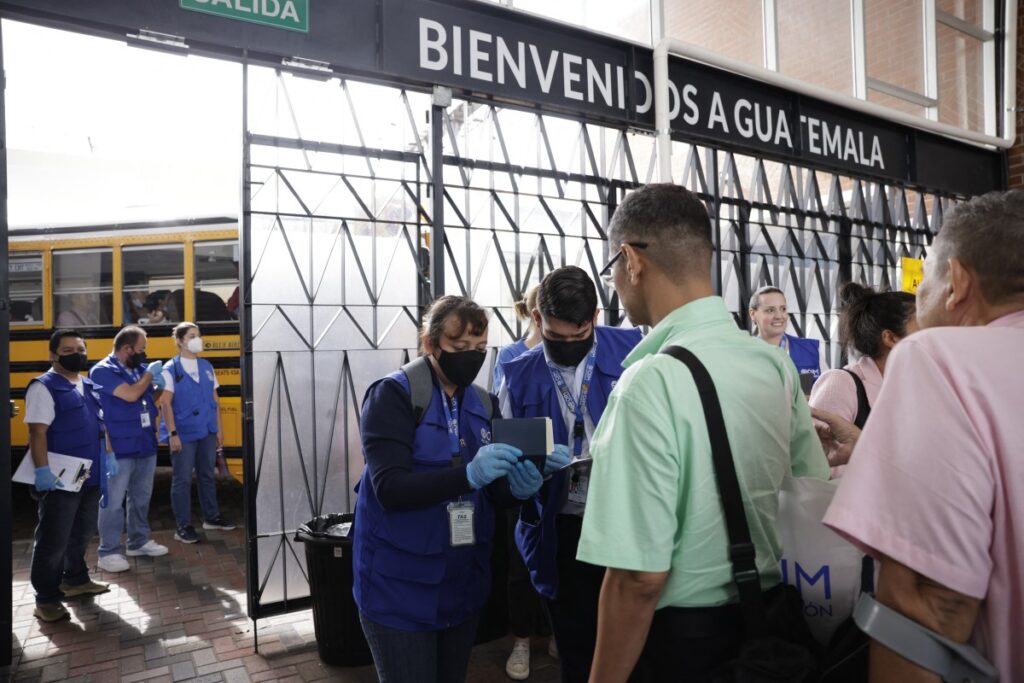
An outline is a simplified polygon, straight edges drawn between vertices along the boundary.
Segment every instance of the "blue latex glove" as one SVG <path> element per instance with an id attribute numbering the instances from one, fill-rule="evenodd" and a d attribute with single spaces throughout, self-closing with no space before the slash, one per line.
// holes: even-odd
<path id="1" fill-rule="evenodd" d="M 106 454 L 106 469 L 108 478 L 116 477 L 119 472 L 119 464 L 114 453 L 108 451 Z"/>
<path id="2" fill-rule="evenodd" d="M 497 443 L 485 445 L 478 450 L 475 456 L 466 468 L 467 478 L 472 488 L 479 489 L 508 474 L 522 454 L 520 450 L 510 445 Z"/>
<path id="3" fill-rule="evenodd" d="M 544 476 L 546 477 L 551 475 L 558 470 L 571 462 L 571 453 L 567 445 L 559 444 L 555 446 L 553 452 L 547 456 L 544 469 Z"/>
<path id="4" fill-rule="evenodd" d="M 35 489 L 40 492 L 45 492 L 60 488 L 64 488 L 63 484 L 52 471 L 49 466 L 45 466 L 35 468 Z"/>
<path id="5" fill-rule="evenodd" d="M 165 385 L 165 381 L 162 376 L 163 364 L 161 361 L 155 361 L 147 365 L 146 371 L 152 375 L 154 385 L 156 385 L 159 389 L 163 389 Z"/>
<path id="6" fill-rule="evenodd" d="M 543 482 L 543 478 L 532 461 L 527 460 L 522 462 L 518 462 L 508 474 L 509 487 L 512 495 L 521 500 L 524 500 L 529 498 L 539 491 Z"/>

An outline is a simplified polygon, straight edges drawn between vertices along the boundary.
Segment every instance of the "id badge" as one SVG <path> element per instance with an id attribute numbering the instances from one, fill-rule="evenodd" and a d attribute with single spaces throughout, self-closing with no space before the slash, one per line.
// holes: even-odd
<path id="1" fill-rule="evenodd" d="M 589 475 L 580 474 L 570 478 L 568 494 L 568 500 L 573 503 L 583 505 L 586 503 L 589 479 Z"/>
<path id="2" fill-rule="evenodd" d="M 450 543 L 451 547 L 468 546 L 475 544 L 474 520 L 475 508 L 473 502 L 460 502 L 456 503 L 449 503 L 447 507 L 449 520 L 450 534 Z"/>
<path id="3" fill-rule="evenodd" d="M 149 428 L 151 425 L 151 418 L 147 410 L 141 414 L 141 424 L 143 428 Z"/>

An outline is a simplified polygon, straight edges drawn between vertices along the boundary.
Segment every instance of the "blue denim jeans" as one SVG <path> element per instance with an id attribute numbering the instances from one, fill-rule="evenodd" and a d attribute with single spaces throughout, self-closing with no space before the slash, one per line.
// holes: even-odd
<path id="1" fill-rule="evenodd" d="M 62 581 L 70 585 L 79 585 L 89 582 L 89 572 L 84 556 L 89 542 L 96 533 L 100 494 L 98 486 L 87 486 L 78 492 L 52 491 L 38 494 L 38 523 L 35 530 L 30 575 L 31 582 L 36 593 L 36 604 L 51 604 L 59 602 L 63 595 L 58 587 Z"/>
<path id="2" fill-rule="evenodd" d="M 215 477 L 217 438 L 215 434 L 210 434 L 196 441 L 182 443 L 182 451 L 171 454 L 172 469 L 171 502 L 177 526 L 181 527 L 191 523 L 191 490 L 193 469 L 196 474 L 198 497 L 204 520 L 215 520 L 220 515 L 217 501 Z"/>
<path id="3" fill-rule="evenodd" d="M 360 612 L 360 621 L 372 654 L 380 683 L 464 683 L 479 619 L 479 613 L 463 623 L 446 629 L 434 631 L 405 631 L 389 628 L 373 621 Z"/>
<path id="4" fill-rule="evenodd" d="M 135 458 L 118 457 L 119 471 L 115 477 L 109 478 L 107 490 L 108 502 L 106 508 L 101 508 L 99 514 L 99 532 L 100 536 L 99 555 L 125 554 L 121 539 L 127 512 L 128 548 L 138 549 L 149 541 L 150 528 L 148 524 L 148 514 L 156 466 L 156 454 L 147 457 Z"/>

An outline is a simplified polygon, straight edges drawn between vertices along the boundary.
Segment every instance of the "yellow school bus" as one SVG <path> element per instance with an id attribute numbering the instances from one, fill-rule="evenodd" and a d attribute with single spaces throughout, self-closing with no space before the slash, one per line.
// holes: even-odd
<path id="1" fill-rule="evenodd" d="M 9 272 L 11 307 L 10 348 L 11 398 L 20 410 L 11 422 L 11 448 L 19 458 L 27 445 L 27 429 L 23 421 L 25 390 L 30 380 L 48 369 L 48 340 L 54 328 L 75 328 L 86 337 L 90 366 L 111 353 L 114 334 L 125 325 L 138 324 L 148 332 L 147 356 L 152 360 L 170 360 L 177 351 L 170 332 L 176 323 L 187 319 L 199 324 L 206 349 L 203 356 L 213 364 L 218 382 L 226 458 L 232 475 L 241 481 L 242 455 L 238 306 L 238 230 L 235 218 L 213 218 L 107 226 L 92 226 L 13 230 L 10 237 Z M 161 461 L 166 462 L 166 446 L 161 446 Z"/>

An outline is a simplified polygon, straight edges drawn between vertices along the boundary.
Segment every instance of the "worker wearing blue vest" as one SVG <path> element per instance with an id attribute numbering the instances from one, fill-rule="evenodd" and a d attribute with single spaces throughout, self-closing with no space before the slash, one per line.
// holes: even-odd
<path id="1" fill-rule="evenodd" d="M 615 384 L 623 372 L 622 361 L 642 337 L 639 329 L 621 329 L 597 325 L 597 297 L 594 283 L 584 270 L 572 265 L 554 270 L 541 282 L 534 318 L 542 333 L 543 343 L 504 365 L 505 381 L 498 394 L 503 417 L 552 417 L 554 438 L 573 459 L 589 457 L 589 442 Z M 546 598 L 559 653 L 563 682 L 587 681 L 596 642 L 598 600 L 604 569 L 575 560 L 586 500 L 589 471 L 585 467 L 555 474 L 544 486 L 538 496 L 523 504 L 515 538 L 537 591 Z"/>
<path id="2" fill-rule="evenodd" d="M 755 334 L 763 340 L 786 351 L 796 366 L 808 391 L 810 386 L 821 375 L 820 364 L 819 341 L 786 334 L 789 319 L 785 294 L 778 288 L 771 286 L 764 286 L 755 291 L 750 300 L 749 307 L 749 314 L 755 326 Z"/>
<path id="3" fill-rule="evenodd" d="M 38 501 L 38 523 L 35 530 L 30 576 L 36 595 L 35 616 L 46 623 L 70 618 L 60 599 L 107 592 L 109 585 L 91 580 L 85 558 L 86 546 L 96 531 L 100 497 L 103 427 L 97 390 L 90 380 L 79 374 L 87 368 L 86 342 L 78 332 L 70 329 L 59 329 L 51 336 L 49 345 L 51 369 L 30 382 L 25 397 L 26 409 L 24 418 L 29 430 L 29 447 L 35 470 L 35 488 Z M 79 491 L 60 490 L 66 488 L 48 461 L 49 452 L 91 460 L 88 477 Z"/>
<path id="4" fill-rule="evenodd" d="M 445 296 L 435 301 L 425 315 L 421 339 L 425 355 L 370 386 L 363 401 L 360 428 L 366 467 L 359 483 L 353 538 L 353 593 L 381 683 L 455 683 L 464 681 L 479 616 L 491 588 L 490 569 L 496 498 L 525 500 L 539 489 L 543 478 L 530 461 L 518 462 L 522 452 L 508 445 L 491 443 L 491 417 L 495 412 L 495 398 L 473 384 L 486 359 L 487 319 L 485 311 L 467 297 Z"/>
<path id="5" fill-rule="evenodd" d="M 132 324 L 121 329 L 114 338 L 114 351 L 94 366 L 89 376 L 99 388 L 107 432 L 107 503 L 99 512 L 99 567 L 105 571 L 120 572 L 130 569 L 121 540 L 127 512 L 128 543 L 126 555 L 158 557 L 167 554 L 168 548 L 149 538 L 148 512 L 155 472 L 157 444 L 156 431 L 157 407 L 154 386 L 160 391 L 163 385 L 162 362 L 146 363 L 147 334 L 143 329 Z"/>
<path id="6" fill-rule="evenodd" d="M 180 322 L 171 332 L 180 353 L 165 364 L 163 370 L 164 390 L 159 400 L 161 410 L 160 439 L 162 443 L 168 443 L 172 466 L 171 502 L 176 524 L 175 540 L 186 544 L 197 543 L 200 539 L 191 521 L 191 492 L 193 470 L 196 476 L 198 496 L 204 520 L 203 529 L 233 530 L 236 526 L 221 516 L 217 500 L 215 474 L 217 453 L 224 446 L 217 390 L 218 384 L 212 364 L 198 355 L 204 350 L 198 326 L 191 322 Z"/>

